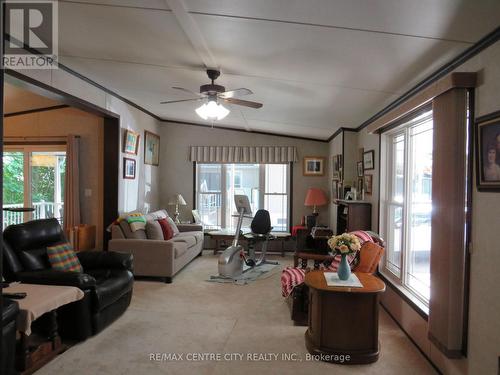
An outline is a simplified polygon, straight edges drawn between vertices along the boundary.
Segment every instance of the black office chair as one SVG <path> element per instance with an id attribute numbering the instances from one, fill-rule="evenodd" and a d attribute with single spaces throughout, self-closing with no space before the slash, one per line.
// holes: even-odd
<path id="1" fill-rule="evenodd" d="M 277 265 L 280 263 L 266 260 L 267 249 L 269 240 L 277 238 L 271 234 L 272 229 L 270 215 L 268 211 L 263 209 L 259 209 L 252 220 L 250 227 L 252 232 L 244 235 L 244 237 L 248 240 L 249 246 L 249 261 L 255 263 L 251 266 L 258 266 L 264 264 L 270 264 Z M 255 246 L 258 242 L 262 242 L 261 254 L 258 260 L 256 259 L 255 252 Z"/>

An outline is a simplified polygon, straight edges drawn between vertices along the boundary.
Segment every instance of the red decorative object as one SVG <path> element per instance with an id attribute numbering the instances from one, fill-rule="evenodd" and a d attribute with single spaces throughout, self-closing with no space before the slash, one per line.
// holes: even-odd
<path id="1" fill-rule="evenodd" d="M 318 188 L 309 188 L 307 192 L 304 204 L 306 206 L 313 206 L 313 213 L 316 213 L 316 206 L 321 206 L 327 204 L 327 198 L 323 190 L 322 190 Z"/>
<path id="2" fill-rule="evenodd" d="M 304 230 L 308 228 L 304 225 L 295 225 L 297 226 L 293 226 L 291 232 L 292 237 L 296 237 L 299 230 Z"/>
<path id="3" fill-rule="evenodd" d="M 161 226 L 164 238 L 164 240 L 170 240 L 173 236 L 173 231 L 166 218 L 158 220 L 158 222 L 160 225 Z"/>

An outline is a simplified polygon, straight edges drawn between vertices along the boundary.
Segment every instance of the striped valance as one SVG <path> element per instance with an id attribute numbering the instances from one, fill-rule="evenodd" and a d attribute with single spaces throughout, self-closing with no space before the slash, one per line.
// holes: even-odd
<path id="1" fill-rule="evenodd" d="M 259 163 L 276 164 L 294 162 L 298 162 L 297 152 L 296 148 L 291 146 L 190 146 L 190 161 L 194 162 L 213 163 Z"/>

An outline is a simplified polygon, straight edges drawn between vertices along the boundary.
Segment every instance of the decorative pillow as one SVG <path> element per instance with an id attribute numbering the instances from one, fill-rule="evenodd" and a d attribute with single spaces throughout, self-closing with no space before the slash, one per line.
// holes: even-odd
<path id="1" fill-rule="evenodd" d="M 180 232 L 177 226 L 171 217 L 167 217 L 166 219 L 168 222 L 171 228 L 172 228 L 173 234 L 174 237 L 178 235 Z"/>
<path id="2" fill-rule="evenodd" d="M 162 228 L 160 224 L 157 220 L 148 220 L 146 224 L 146 231 L 147 237 L 148 239 L 157 240 L 164 240 L 164 236 Z"/>
<path id="3" fill-rule="evenodd" d="M 64 271 L 83 272 L 83 269 L 70 243 L 66 242 L 58 245 L 52 246 L 47 247 L 47 253 L 49 261 L 53 269 Z"/>
<path id="4" fill-rule="evenodd" d="M 164 218 L 157 221 L 161 227 L 163 234 L 163 239 L 166 240 L 170 240 L 173 236 L 173 231 L 171 226 L 168 221 L 168 218 Z"/>
<path id="5" fill-rule="evenodd" d="M 125 237 L 125 238 L 132 239 L 147 239 L 146 232 L 145 230 L 138 230 L 134 232 L 130 229 L 130 226 L 126 220 L 121 220 L 123 221 L 120 221 L 119 225 Z"/>
<path id="6" fill-rule="evenodd" d="M 129 225 L 132 232 L 134 232 L 138 230 L 145 230 L 146 226 L 146 219 L 144 215 L 140 213 L 134 213 L 129 215 L 128 214 L 127 219 L 126 219 Z"/>

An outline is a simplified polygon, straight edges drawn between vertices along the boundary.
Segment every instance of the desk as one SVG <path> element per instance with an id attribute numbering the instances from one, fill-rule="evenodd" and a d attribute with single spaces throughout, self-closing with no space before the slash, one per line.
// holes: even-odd
<path id="1" fill-rule="evenodd" d="M 378 325 L 379 294 L 385 290 L 385 285 L 379 278 L 367 273 L 355 273 L 364 288 L 336 287 L 328 287 L 322 271 L 306 272 L 305 283 L 309 288 L 309 320 L 308 329 L 305 334 L 305 342 L 309 353 L 320 356 L 320 360 L 343 364 L 365 364 L 377 361 L 379 356 Z"/>
<path id="2" fill-rule="evenodd" d="M 67 348 L 62 344 L 58 333 L 56 309 L 62 306 L 79 300 L 84 297 L 84 292 L 75 287 L 16 283 L 10 285 L 2 290 L 5 293 L 27 292 L 26 298 L 16 300 L 19 305 L 19 312 L 17 320 L 17 329 L 20 333 L 20 350 L 16 354 L 16 359 L 17 369 L 28 373 L 32 373 Z M 49 320 L 48 333 L 42 342 L 35 342 L 35 339 L 30 340 L 32 322 L 39 318 L 46 313 Z"/>
<path id="3" fill-rule="evenodd" d="M 234 238 L 235 230 L 224 229 L 225 230 L 212 231 L 206 233 L 213 239 L 215 240 L 214 256 L 220 250 L 231 245 Z M 281 240 L 281 254 L 283 257 L 285 252 L 284 245 L 284 241 L 291 238 L 291 234 L 287 232 L 271 232 L 271 235 L 275 237 L 274 241 L 275 240 Z M 241 244 L 247 241 L 244 236 L 244 234 L 249 232 L 244 232 L 239 238 L 239 243 Z"/>

